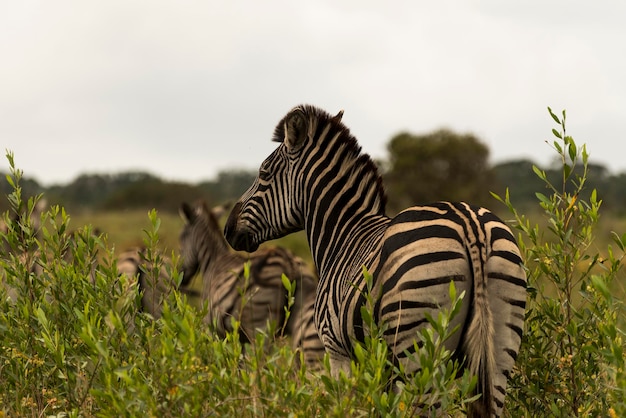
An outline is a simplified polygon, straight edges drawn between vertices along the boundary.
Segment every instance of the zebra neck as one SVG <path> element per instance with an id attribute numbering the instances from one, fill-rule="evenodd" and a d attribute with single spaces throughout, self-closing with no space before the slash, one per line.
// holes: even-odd
<path id="1" fill-rule="evenodd" d="M 227 260 L 234 257 L 234 255 L 229 249 L 224 239 L 220 237 L 215 237 L 210 234 L 204 233 L 200 235 L 198 240 L 199 260 L 201 271 L 204 272 L 208 271 L 212 265 L 219 264 L 223 264 Z"/>
<path id="2" fill-rule="evenodd" d="M 378 217 L 374 222 L 347 228 L 337 235 L 337 239 L 330 242 L 316 241 L 309 240 L 313 253 L 313 257 L 321 282 L 334 281 L 336 277 L 341 277 L 348 281 L 356 275 L 360 275 L 363 267 L 371 271 L 371 264 L 376 255 L 386 229 L 389 223 L 389 219 L 385 217 Z"/>
<path id="3" fill-rule="evenodd" d="M 384 197 L 380 195 L 381 190 L 375 175 L 353 171 L 354 174 L 339 177 L 313 191 L 312 196 L 319 196 L 310 200 L 314 203 L 310 206 L 307 224 L 305 228 L 315 264 L 320 274 L 320 279 L 325 275 L 335 276 L 333 272 L 353 266 L 360 270 L 370 256 L 370 251 L 378 245 L 390 220 L 384 213 Z M 361 249 L 358 254 L 354 252 L 355 248 Z"/>

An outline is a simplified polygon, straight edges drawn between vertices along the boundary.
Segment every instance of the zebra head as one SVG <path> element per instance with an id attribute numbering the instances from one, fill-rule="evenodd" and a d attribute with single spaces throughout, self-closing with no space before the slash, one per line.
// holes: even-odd
<path id="1" fill-rule="evenodd" d="M 209 263 L 229 250 L 219 225 L 219 219 L 229 208 L 229 204 L 218 206 L 210 210 L 205 201 L 200 201 L 192 206 L 186 203 L 182 203 L 179 213 L 185 223 L 179 237 L 180 252 L 182 264 L 181 269 L 184 275 L 180 286 L 186 286 L 200 268 L 206 268 Z"/>
<path id="2" fill-rule="evenodd" d="M 224 234 L 227 240 L 234 249 L 254 252 L 260 244 L 304 229 L 306 214 L 304 194 L 307 170 L 310 170 L 311 159 L 307 158 L 314 150 L 315 140 L 322 133 L 327 133 L 332 125 L 338 125 L 343 115 L 343 110 L 333 117 L 317 108 L 307 105 L 294 107 L 278 124 L 272 140 L 280 144 L 261 165 L 257 177 L 251 186 L 234 205 L 225 227 Z"/>

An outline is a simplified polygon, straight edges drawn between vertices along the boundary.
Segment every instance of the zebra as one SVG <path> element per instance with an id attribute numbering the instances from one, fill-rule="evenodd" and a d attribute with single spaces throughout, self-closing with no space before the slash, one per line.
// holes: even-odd
<path id="1" fill-rule="evenodd" d="M 147 249 L 142 246 L 134 246 L 127 249 L 118 255 L 116 261 L 116 265 L 118 274 L 124 274 L 130 278 L 136 278 L 138 289 L 141 293 L 141 309 L 156 319 L 162 317 L 162 306 L 163 300 L 178 287 L 174 282 L 171 275 L 171 269 L 173 266 L 172 259 L 162 254 L 159 255 L 163 261 L 161 265 L 157 276 L 152 273 L 153 267 L 151 262 L 147 260 Z M 199 293 L 192 289 L 184 286 L 177 289 L 182 293 L 190 297 L 199 297 Z"/>
<path id="2" fill-rule="evenodd" d="M 508 377 L 513 367 L 521 344 L 526 300 L 526 276 L 519 249 L 510 229 L 489 210 L 464 203 L 441 202 L 411 207 L 390 218 L 385 213 L 386 197 L 381 178 L 374 162 L 361 148 L 342 121 L 343 111 L 334 116 L 310 104 L 294 107 L 278 124 L 272 139 L 280 145 L 262 162 L 256 180 L 235 204 L 225 226 L 226 240 L 237 250 L 253 251 L 263 242 L 304 229 L 319 276 L 315 309 L 316 324 L 330 361 L 332 376 L 338 376 L 340 371 L 349 372 L 355 342 L 364 342 L 364 324 L 360 309 L 366 302 L 367 285 L 362 269 L 366 267 L 372 276 L 372 296 L 376 301 L 372 314 L 376 321 L 387 326 L 383 334 L 392 354 L 391 361 L 404 366 L 408 373 L 419 373 L 419 366 L 412 356 L 417 331 L 427 325 L 426 313 L 436 317 L 437 310 L 451 306 L 447 290 L 453 281 L 458 292 L 465 292 L 460 313 L 450 325 L 461 327 L 445 344 L 479 380 L 476 389 L 482 396 L 468 407 L 468 416 L 500 416 L 503 408 Z"/>
<path id="3" fill-rule="evenodd" d="M 232 251 L 225 239 L 218 220 L 224 211 L 223 206 L 210 210 L 203 200 L 192 205 L 183 202 L 179 211 L 185 223 L 180 235 L 180 249 L 184 286 L 200 271 L 203 285 L 202 296 L 209 304 L 209 311 L 204 321 L 216 327 L 217 333 L 223 337 L 227 331 L 233 332 L 231 317 L 240 321 L 240 337 L 242 342 L 253 342 L 254 333 L 259 329 L 265 329 L 268 321 L 273 321 L 280 332 L 284 326 L 284 333 L 291 336 L 293 349 L 301 349 L 307 366 L 311 369 L 319 368 L 325 350 L 315 328 L 314 311 L 316 279 L 303 260 L 282 247 L 274 247 L 260 250 L 247 257 Z M 291 280 L 296 280 L 294 299 L 289 318 L 285 321 L 285 307 L 287 303 L 287 292 L 280 277 L 283 273 Z M 248 281 L 244 282 L 244 265 L 248 260 L 250 264 Z"/>

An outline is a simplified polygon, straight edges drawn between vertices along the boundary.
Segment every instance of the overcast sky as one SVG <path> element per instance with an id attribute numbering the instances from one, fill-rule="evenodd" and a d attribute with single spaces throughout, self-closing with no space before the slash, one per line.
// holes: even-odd
<path id="1" fill-rule="evenodd" d="M 492 163 L 527 157 L 540 165 L 549 163 L 555 154 L 545 142 L 554 126 L 545 108 L 567 109 L 569 132 L 579 144 L 586 143 L 593 162 L 603 164 L 614 172 L 626 171 L 626 23 L 626 4 L 623 0 L 479 1 L 173 1 L 85 0 L 46 1 L 0 1 L 0 146 L 14 152 L 17 166 L 44 185 L 69 182 L 82 173 L 112 173 L 129 170 L 145 170 L 168 180 L 196 181 L 212 179 L 219 170 L 257 167 L 276 145 L 270 141 L 276 123 L 296 104 L 311 103 L 332 112 L 345 109 L 344 121 L 368 153 L 378 158 L 385 157 L 388 140 L 398 132 L 426 133 L 442 127 L 476 134 L 490 149 Z M 7 159 L 1 156 L 0 170 L 7 171 Z"/>

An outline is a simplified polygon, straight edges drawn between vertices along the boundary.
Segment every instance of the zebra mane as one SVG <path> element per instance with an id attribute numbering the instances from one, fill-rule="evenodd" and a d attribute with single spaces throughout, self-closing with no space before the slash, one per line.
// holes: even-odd
<path id="1" fill-rule="evenodd" d="M 349 153 L 355 157 L 356 164 L 366 172 L 371 173 L 376 183 L 376 188 L 379 194 L 383 211 L 386 209 L 387 197 L 382 178 L 378 171 L 378 167 L 368 154 L 364 153 L 356 138 L 351 134 L 349 128 L 340 120 L 343 114 L 343 110 L 335 117 L 324 110 L 315 106 L 306 104 L 304 104 L 294 107 L 301 109 L 308 117 L 310 121 L 316 120 L 317 124 L 317 130 L 323 129 L 329 124 L 331 124 L 331 131 L 340 132 L 340 139 L 347 146 Z M 285 124 L 286 118 L 290 115 L 291 111 L 280 120 L 275 129 L 272 139 L 273 142 L 283 143 L 285 136 Z M 327 138 L 333 137 L 335 135 L 328 135 Z"/>

